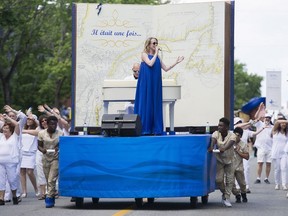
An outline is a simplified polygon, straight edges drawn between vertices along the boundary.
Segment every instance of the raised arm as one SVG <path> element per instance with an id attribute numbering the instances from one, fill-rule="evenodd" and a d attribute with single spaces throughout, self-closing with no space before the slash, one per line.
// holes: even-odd
<path id="1" fill-rule="evenodd" d="M 279 120 L 275 120 L 277 121 L 275 122 L 272 130 L 273 131 L 273 135 L 277 130 L 277 129 L 281 123 L 285 123 L 288 124 L 288 120 L 283 120 L 285 119 L 281 120 L 283 119 Z"/>
<path id="2" fill-rule="evenodd" d="M 48 116 L 51 116 L 53 114 L 49 111 L 52 109 L 47 110 L 44 106 L 48 106 L 46 104 L 44 105 L 38 105 L 38 111 Z"/>
<path id="3" fill-rule="evenodd" d="M 24 134 L 28 134 L 34 136 L 38 136 L 39 130 L 37 129 L 31 130 L 27 130 L 23 129 L 22 132 Z"/>
<path id="4" fill-rule="evenodd" d="M 3 121 L 5 121 L 3 116 L 4 115 L 0 114 L 0 130 L 2 128 L 5 122 Z"/>
<path id="5" fill-rule="evenodd" d="M 175 63 L 170 66 L 166 66 L 161 59 L 161 68 L 166 72 L 173 68 L 174 67 L 179 63 L 183 61 L 184 59 L 184 57 L 183 56 L 179 56 L 176 61 Z"/>
<path id="6" fill-rule="evenodd" d="M 265 110 L 265 106 L 263 102 L 259 105 L 259 106 L 257 110 L 257 111 L 254 116 L 255 120 L 259 120 L 264 117 L 265 117 L 265 112 L 266 114 Z"/>
<path id="7" fill-rule="evenodd" d="M 15 129 L 14 127 L 14 134 L 15 132 L 18 136 L 20 133 L 19 123 L 13 119 L 8 116 L 9 115 L 3 114 L 3 115 L 5 122 L 10 122 L 13 126 L 14 124 Z"/>
<path id="8" fill-rule="evenodd" d="M 249 122 L 239 123 L 234 126 L 235 127 L 239 127 L 243 129 L 243 130 L 248 129 L 251 125 L 252 124 L 249 120 Z"/>
<path id="9" fill-rule="evenodd" d="M 254 137 L 261 133 L 264 129 L 269 127 L 269 125 L 265 125 L 265 126 L 259 129 L 255 132 L 252 133 L 253 138 Z"/>

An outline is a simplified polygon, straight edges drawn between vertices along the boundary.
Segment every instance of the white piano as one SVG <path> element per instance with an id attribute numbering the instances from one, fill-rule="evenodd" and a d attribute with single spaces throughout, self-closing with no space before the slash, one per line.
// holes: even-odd
<path id="1" fill-rule="evenodd" d="M 110 102 L 133 102 L 135 99 L 136 88 L 137 84 L 137 80 L 104 80 L 102 93 L 103 93 L 104 110 L 104 114 L 108 114 L 108 108 Z M 170 130 L 170 134 L 174 134 L 174 109 L 175 103 L 177 99 L 181 99 L 181 86 L 176 84 L 175 80 L 171 79 L 162 79 L 163 93 L 163 106 L 164 126 L 165 124 L 165 118 L 166 114 L 165 109 L 166 105 L 169 105 L 169 114 Z"/>

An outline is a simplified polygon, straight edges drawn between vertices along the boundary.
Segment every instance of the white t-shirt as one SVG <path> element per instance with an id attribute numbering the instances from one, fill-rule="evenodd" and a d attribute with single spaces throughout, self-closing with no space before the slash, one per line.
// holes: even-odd
<path id="1" fill-rule="evenodd" d="M 254 145 L 257 149 L 261 149 L 265 151 L 271 151 L 273 142 L 271 135 L 273 127 L 271 124 L 268 128 L 266 128 L 259 133 L 256 137 L 256 139 Z M 257 130 L 261 130 L 262 128 L 266 126 L 264 122 L 259 121 L 259 122 L 256 123 L 255 126 L 257 129 Z"/>
<path id="2" fill-rule="evenodd" d="M 31 134 L 22 134 L 22 151 L 25 152 L 29 152 L 33 153 L 34 151 L 34 154 L 37 150 L 38 143 L 37 140 L 37 136 L 29 135 Z"/>
<path id="3" fill-rule="evenodd" d="M 248 138 L 249 138 L 253 137 L 253 133 L 255 132 L 252 131 L 247 129 L 243 129 L 243 134 L 241 138 L 241 142 L 242 140 L 246 145 L 248 142 Z"/>
<path id="4" fill-rule="evenodd" d="M 125 105 L 124 110 L 125 108 L 125 113 L 128 114 L 133 114 L 134 112 L 134 103 L 130 102 L 126 102 Z M 137 81 L 137 78 L 136 80 L 134 76 L 132 73 L 132 75 L 125 77 L 124 80 L 135 80 Z"/>
<path id="5" fill-rule="evenodd" d="M 18 145 L 19 140 L 19 136 L 14 132 L 7 140 L 3 134 L 0 138 L 0 163 L 19 163 L 19 157 L 20 155 Z"/>
<path id="6" fill-rule="evenodd" d="M 285 151 L 287 146 L 288 138 L 285 134 L 280 133 L 277 133 L 273 134 L 273 144 L 271 152 L 271 158 L 273 159 L 277 159 L 281 158 L 286 154 Z"/>

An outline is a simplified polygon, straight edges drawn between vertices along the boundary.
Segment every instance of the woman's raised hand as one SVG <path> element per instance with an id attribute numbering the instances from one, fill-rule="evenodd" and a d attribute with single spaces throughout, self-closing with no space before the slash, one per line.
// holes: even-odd
<path id="1" fill-rule="evenodd" d="M 184 56 L 178 56 L 177 61 L 176 60 L 177 64 L 183 61 L 184 60 Z"/>

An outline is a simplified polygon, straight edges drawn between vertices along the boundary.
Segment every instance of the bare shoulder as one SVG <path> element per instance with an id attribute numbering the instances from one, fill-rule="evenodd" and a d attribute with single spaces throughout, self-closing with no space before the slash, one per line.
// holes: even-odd
<path id="1" fill-rule="evenodd" d="M 142 58 L 145 57 L 149 56 L 148 55 L 146 52 L 142 52 L 141 55 Z"/>

